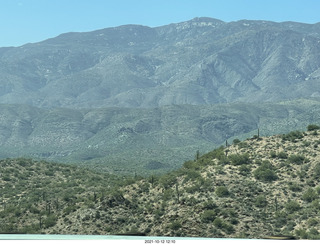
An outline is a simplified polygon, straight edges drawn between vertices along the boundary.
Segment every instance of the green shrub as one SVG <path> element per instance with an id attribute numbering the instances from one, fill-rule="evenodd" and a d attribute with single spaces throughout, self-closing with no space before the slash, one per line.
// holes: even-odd
<path id="1" fill-rule="evenodd" d="M 318 219 L 314 218 L 310 218 L 310 220 L 309 218 L 307 222 L 309 227 L 315 226 L 319 223 Z"/>
<path id="2" fill-rule="evenodd" d="M 311 228 L 308 233 L 308 239 L 315 240 L 319 240 L 320 237 L 319 234 L 318 230 L 315 228 Z"/>
<path id="3" fill-rule="evenodd" d="M 304 201 L 311 202 L 316 199 L 318 198 L 318 194 L 316 192 L 313 188 L 308 188 L 302 196 L 302 198 Z"/>
<path id="4" fill-rule="evenodd" d="M 202 222 L 206 223 L 210 223 L 210 222 L 214 221 L 214 218 L 215 220 L 217 214 L 216 213 L 214 210 L 206 210 L 206 212 L 205 210 L 201 216 L 201 218 Z"/>
<path id="5" fill-rule="evenodd" d="M 30 212 L 35 214 L 39 214 L 40 212 L 40 210 L 34 206 L 31 206 L 29 209 Z"/>
<path id="6" fill-rule="evenodd" d="M 312 131 L 319 130 L 320 128 L 319 126 L 314 124 L 311 124 L 307 126 L 307 130 L 310 131 Z"/>
<path id="7" fill-rule="evenodd" d="M 288 214 L 284 211 L 277 211 L 275 214 L 275 221 L 276 219 L 275 225 L 277 228 L 281 228 L 287 224 L 288 218 Z"/>
<path id="8" fill-rule="evenodd" d="M 192 160 L 188 161 L 186 161 L 183 165 L 183 167 L 187 169 L 191 169 L 195 170 L 200 169 L 200 167 L 198 163 Z"/>
<path id="9" fill-rule="evenodd" d="M 214 168 L 216 173 L 219 174 L 223 175 L 226 174 L 225 170 L 223 166 L 217 166 Z"/>
<path id="10" fill-rule="evenodd" d="M 247 147 L 249 146 L 247 142 L 240 142 L 237 144 L 239 149 L 245 148 L 249 148 Z"/>
<path id="11" fill-rule="evenodd" d="M 240 140 L 236 138 L 236 139 L 233 140 L 233 144 L 239 144 L 241 141 Z"/>
<path id="12" fill-rule="evenodd" d="M 176 185 L 177 180 L 176 175 L 173 174 L 175 173 L 169 173 L 163 176 L 159 179 L 159 183 L 166 189 L 174 185 L 175 183 Z"/>
<path id="13" fill-rule="evenodd" d="M 173 221 L 169 226 L 170 229 L 175 230 L 175 231 L 180 229 L 182 227 L 181 223 L 177 221 Z"/>
<path id="14" fill-rule="evenodd" d="M 45 171 L 45 175 L 50 176 L 54 176 L 54 171 L 50 170 L 46 170 L 48 171 Z"/>
<path id="15" fill-rule="evenodd" d="M 275 151 L 271 151 L 270 154 L 271 159 L 272 158 L 276 158 L 277 156 L 276 152 Z"/>
<path id="16" fill-rule="evenodd" d="M 156 209 L 154 212 L 154 214 L 155 218 L 159 218 L 165 214 L 163 213 L 165 213 L 163 209 Z"/>
<path id="17" fill-rule="evenodd" d="M 251 172 L 251 167 L 247 165 L 241 165 L 239 168 L 239 173 L 244 176 L 246 176 L 250 174 Z"/>
<path id="18" fill-rule="evenodd" d="M 231 234 L 235 232 L 235 230 L 233 226 L 230 224 L 226 223 L 223 225 L 223 229 L 227 234 Z"/>
<path id="19" fill-rule="evenodd" d="M 285 208 L 288 213 L 293 213 L 299 210 L 300 210 L 301 206 L 300 205 L 297 201 L 290 200 L 286 203 Z"/>
<path id="20" fill-rule="evenodd" d="M 307 158 L 305 156 L 296 154 L 297 155 L 290 155 L 288 158 L 288 162 L 290 163 L 299 165 L 307 161 Z"/>
<path id="21" fill-rule="evenodd" d="M 314 208 L 316 210 L 320 210 L 320 204 L 319 199 L 315 199 L 317 200 L 312 201 L 311 205 L 313 209 Z"/>
<path id="22" fill-rule="evenodd" d="M 234 232 L 235 231 L 233 226 L 230 224 L 221 219 L 222 218 L 217 217 L 213 222 L 213 225 L 217 228 L 223 230 L 227 233 L 230 234 Z"/>
<path id="23" fill-rule="evenodd" d="M 172 200 L 174 196 L 174 191 L 171 189 L 166 189 L 163 193 L 162 200 L 163 198 L 163 202 L 164 201 Z"/>
<path id="24" fill-rule="evenodd" d="M 212 210 L 217 208 L 218 207 L 217 204 L 212 201 L 206 201 L 208 202 L 204 202 L 203 205 L 203 209 Z"/>
<path id="25" fill-rule="evenodd" d="M 266 195 L 258 195 L 260 196 L 256 197 L 255 202 L 255 206 L 261 208 L 265 207 L 266 205 L 267 207 L 267 200 L 265 196 Z"/>
<path id="26" fill-rule="evenodd" d="M 68 207 L 63 210 L 63 212 L 67 215 L 71 213 L 71 212 L 75 212 L 76 211 L 78 207 L 75 205 L 69 205 Z"/>
<path id="27" fill-rule="evenodd" d="M 302 187 L 296 183 L 294 182 L 290 182 L 288 183 L 289 187 L 289 190 L 296 192 L 300 192 L 302 189 Z"/>
<path id="28" fill-rule="evenodd" d="M 200 190 L 200 186 L 197 184 L 193 184 L 195 185 L 191 185 L 190 187 L 185 187 L 185 191 L 191 194 L 192 194 L 199 191 Z"/>
<path id="29" fill-rule="evenodd" d="M 229 192 L 227 188 L 228 187 L 222 186 L 218 186 L 215 191 L 215 194 L 219 197 L 225 197 L 229 196 L 230 193 Z"/>
<path id="30" fill-rule="evenodd" d="M 269 182 L 273 181 L 277 179 L 277 176 L 274 170 L 274 168 L 272 164 L 268 161 L 263 161 L 261 165 L 253 172 L 255 178 L 259 180 Z"/>
<path id="31" fill-rule="evenodd" d="M 193 181 L 198 179 L 199 181 L 202 177 L 201 175 L 198 171 L 194 170 L 188 170 L 186 173 L 185 182 L 186 180 L 186 182 L 190 180 Z"/>
<path id="32" fill-rule="evenodd" d="M 56 225 L 57 221 L 57 217 L 54 215 L 49 215 L 44 221 L 43 223 L 46 228 L 52 227 L 52 226 Z"/>
<path id="33" fill-rule="evenodd" d="M 317 163 L 314 168 L 313 171 L 313 176 L 316 178 L 320 177 L 320 163 Z"/>
<path id="34" fill-rule="evenodd" d="M 212 163 L 212 159 L 216 159 L 220 160 L 225 157 L 224 151 L 224 147 L 220 147 L 216 149 L 215 149 L 212 151 L 201 156 L 197 161 L 200 165 L 207 165 Z"/>
<path id="35" fill-rule="evenodd" d="M 5 181 L 11 181 L 11 179 L 9 175 L 3 175 L 2 179 Z"/>
<path id="36" fill-rule="evenodd" d="M 214 226 L 218 228 L 222 228 L 224 223 L 224 221 L 220 218 L 219 217 L 217 218 L 213 221 Z"/>
<path id="37" fill-rule="evenodd" d="M 241 165 L 250 163 L 250 161 L 249 154 L 247 153 L 243 154 L 230 154 L 228 157 L 228 159 L 230 159 L 232 165 Z"/>
<path id="38" fill-rule="evenodd" d="M 288 156 L 286 152 L 282 151 L 278 153 L 277 157 L 281 159 L 287 159 Z"/>
<path id="39" fill-rule="evenodd" d="M 309 141 L 304 141 L 302 142 L 304 147 L 309 147 L 311 144 L 311 142 Z"/>
<path id="40" fill-rule="evenodd" d="M 299 131 L 291 131 L 293 132 L 289 132 L 288 134 L 283 134 L 282 136 L 282 140 L 287 141 L 296 142 L 296 140 L 301 139 L 304 137 L 303 133 Z"/>
<path id="41" fill-rule="evenodd" d="M 295 229 L 295 234 L 302 239 L 307 239 L 308 237 L 307 231 L 303 229 L 297 229 L 296 231 Z"/>

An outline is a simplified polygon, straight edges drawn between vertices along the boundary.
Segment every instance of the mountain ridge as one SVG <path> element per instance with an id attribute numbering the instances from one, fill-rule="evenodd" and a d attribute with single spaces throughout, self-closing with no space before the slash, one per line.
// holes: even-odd
<path id="1" fill-rule="evenodd" d="M 154 28 L 137 25 L 127 25 L 82 33 L 67 33 L 44 41 L 15 48 L 0 48 L 0 74 L 1 86 L 0 103 L 25 103 L 38 107 L 68 107 L 73 108 L 114 107 L 154 107 L 175 104 L 212 104 L 234 102 L 275 102 L 285 99 L 316 97 L 320 94 L 312 91 L 318 90 L 320 64 L 318 55 L 319 51 L 320 25 L 288 22 L 282 23 L 243 20 L 234 22 L 225 22 L 208 18 L 196 18 L 183 22 Z"/>
<path id="2" fill-rule="evenodd" d="M 104 170 L 111 173 L 132 174 L 137 170 L 146 174 L 154 172 L 164 172 L 180 167 L 182 162 L 194 157 L 197 151 L 204 153 L 235 138 L 244 139 L 251 137 L 260 129 L 260 135 L 269 135 L 288 132 L 288 128 L 298 130 L 318 121 L 320 116 L 319 99 L 299 100 L 265 104 L 248 104 L 244 103 L 212 105 L 173 105 L 156 108 L 107 108 L 85 109 L 55 108 L 57 109 L 38 108 L 27 105 L 0 105 L 0 158 L 17 157 L 21 156 L 62 162 L 75 163 L 100 170 Z M 153 169 L 150 165 L 155 165 L 155 161 L 160 168 Z"/>

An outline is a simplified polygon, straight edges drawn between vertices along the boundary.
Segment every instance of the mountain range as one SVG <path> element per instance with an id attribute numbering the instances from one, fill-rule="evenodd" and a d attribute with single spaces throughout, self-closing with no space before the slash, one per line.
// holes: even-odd
<path id="1" fill-rule="evenodd" d="M 287 102 L 256 104 L 239 104 L 201 105 L 174 105 L 155 108 L 113 108 L 79 109 L 62 108 L 50 109 L 37 108 L 27 105 L 0 105 L 0 158 L 28 157 L 63 162 L 75 163 L 102 171 L 119 174 L 133 174 L 137 172 L 141 174 L 153 174 L 179 168 L 183 162 L 194 158 L 198 152 L 202 154 L 211 150 L 222 144 L 231 143 L 234 138 L 245 139 L 258 134 L 258 129 L 260 135 L 271 135 L 305 128 L 308 124 L 317 123 L 320 117 L 320 100 L 299 100 Z"/>
<path id="2" fill-rule="evenodd" d="M 128 25 L 82 33 L 67 33 L 41 42 L 15 47 L 0 48 L 0 135 L 1 141 L 0 158 L 23 156 L 59 161 L 83 163 L 84 165 L 113 172 L 126 172 L 134 170 L 166 170 L 179 167 L 186 160 L 195 155 L 197 151 L 206 152 L 232 138 L 252 136 L 259 130 L 264 136 L 302 128 L 319 120 L 320 74 L 320 24 L 307 24 L 291 22 L 249 21 L 226 22 L 209 18 L 196 18 L 189 21 L 152 28 L 144 26 Z"/>
<path id="3" fill-rule="evenodd" d="M 75 108 L 108 107 L 155 107 L 176 104 L 209 104 L 239 102 L 271 102 L 289 99 L 312 97 L 319 97 L 320 57 L 320 24 L 306 24 L 290 22 L 278 23 L 263 21 L 251 21 L 245 20 L 227 23 L 219 20 L 208 18 L 196 18 L 186 22 L 153 28 L 135 25 L 129 25 L 83 33 L 67 33 L 42 42 L 16 47 L 0 48 L 0 103 L 21 103 L 39 107 L 64 107 Z"/>

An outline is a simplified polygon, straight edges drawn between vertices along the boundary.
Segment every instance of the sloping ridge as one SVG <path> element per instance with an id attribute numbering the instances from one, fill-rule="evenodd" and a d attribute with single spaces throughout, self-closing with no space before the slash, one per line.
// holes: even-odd
<path id="1" fill-rule="evenodd" d="M 58 161 L 80 163 L 86 166 L 114 173 L 131 174 L 138 171 L 148 174 L 152 172 L 161 172 L 180 167 L 182 162 L 194 157 L 197 151 L 206 152 L 219 145 L 236 138 L 244 139 L 253 135 L 260 129 L 261 136 L 287 132 L 288 128 L 293 129 L 300 129 L 311 123 L 316 123 L 320 118 L 319 100 L 301 100 L 283 103 L 273 103 L 257 105 L 245 103 L 213 106 L 207 105 L 179 105 L 165 106 L 161 108 L 122 108 L 78 109 L 59 108 L 53 109 L 40 109 L 25 105 L 0 105 L 0 135 L 1 141 L 0 158 L 23 156 Z"/>
<path id="2" fill-rule="evenodd" d="M 116 177 L 83 169 L 68 165 L 35 161 L 21 158 L 0 160 L 2 177 L 0 181 L 0 190 L 4 201 L 0 203 L 0 233 L 10 233 L 33 234 L 38 233 L 68 235 L 72 234 L 103 235 L 133 235 L 204 238 L 275 239 L 320 239 L 318 228 L 320 221 L 317 213 L 320 208 L 319 196 L 320 192 L 319 181 L 320 170 L 319 153 L 320 138 L 318 125 L 308 125 L 308 131 L 292 131 L 286 134 L 263 137 L 259 134 L 244 141 L 236 140 L 226 146 L 222 146 L 186 162 L 179 169 L 160 176 L 152 175 L 148 177 Z M 16 182 L 13 188 L 11 182 Z"/>

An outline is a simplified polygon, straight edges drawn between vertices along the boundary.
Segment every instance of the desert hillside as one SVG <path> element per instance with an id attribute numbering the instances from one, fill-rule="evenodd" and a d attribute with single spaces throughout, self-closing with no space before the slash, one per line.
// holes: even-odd
<path id="1" fill-rule="evenodd" d="M 318 213 L 320 209 L 320 191 L 319 178 L 320 174 L 319 151 L 320 137 L 319 126 L 309 125 L 306 132 L 294 131 L 287 134 L 265 137 L 260 137 L 259 132 L 252 138 L 242 141 L 236 139 L 232 142 L 226 142 L 226 146 L 218 148 L 204 155 L 196 154 L 194 160 L 185 162 L 180 169 L 163 175 L 143 178 L 138 175 L 131 179 L 115 177 L 82 169 L 72 166 L 21 159 L 1 160 L 1 173 L 0 190 L 3 197 L 0 214 L 0 233 L 98 234 L 108 235 L 113 234 L 140 234 L 154 236 L 171 236 L 261 238 L 280 235 L 293 236 L 299 239 L 319 239 L 320 219 Z"/>

